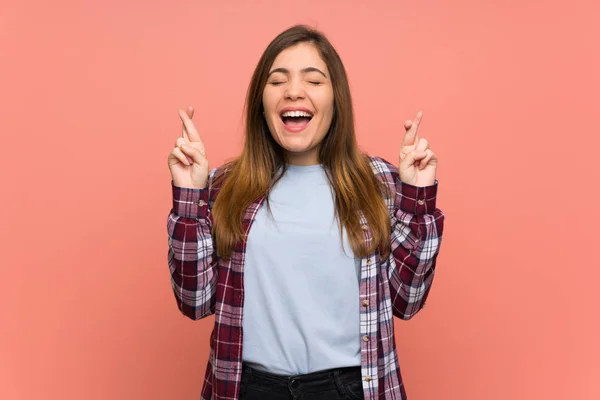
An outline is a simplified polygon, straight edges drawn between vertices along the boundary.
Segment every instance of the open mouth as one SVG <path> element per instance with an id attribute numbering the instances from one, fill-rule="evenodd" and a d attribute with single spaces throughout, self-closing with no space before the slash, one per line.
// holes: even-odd
<path id="1" fill-rule="evenodd" d="M 295 128 L 301 128 L 306 126 L 311 120 L 313 116 L 310 112 L 304 111 L 284 111 L 280 116 L 283 123 L 286 127 Z"/>

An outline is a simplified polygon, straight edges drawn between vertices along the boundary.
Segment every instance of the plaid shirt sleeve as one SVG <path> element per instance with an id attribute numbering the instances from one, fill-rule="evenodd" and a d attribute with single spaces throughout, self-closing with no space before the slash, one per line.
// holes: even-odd
<path id="1" fill-rule="evenodd" d="M 209 204 L 211 187 L 210 183 L 216 170 L 212 170 L 209 176 L 209 186 L 204 189 L 180 188 L 171 181 L 173 206 L 167 220 L 168 240 L 169 245 L 168 256 L 168 263 L 170 271 L 172 288 L 180 311 L 186 316 L 192 319 L 197 320 L 213 314 L 215 310 L 216 276 L 217 259 L 212 236 L 212 228 L 213 222 Z"/>
<path id="2" fill-rule="evenodd" d="M 433 185 L 425 187 L 418 187 L 401 182 L 399 178 L 396 178 L 396 193 L 394 205 L 394 217 L 392 221 L 392 250 L 395 267 L 390 269 L 390 285 L 394 315 L 405 320 L 412 318 L 419 310 L 423 308 L 431 287 L 435 271 L 436 259 L 439 252 L 445 215 L 436 206 L 436 199 L 438 184 L 437 179 Z"/>
<path id="3" fill-rule="evenodd" d="M 424 187 L 418 187 L 405 183 L 400 180 L 397 167 L 378 156 L 375 160 L 376 172 L 383 181 L 390 187 L 395 194 L 394 198 L 389 200 L 391 219 L 391 244 L 392 256 L 390 262 L 389 277 L 393 314 L 397 317 L 407 320 L 413 317 L 419 310 L 423 308 L 432 285 L 436 264 L 436 260 L 439 253 L 445 216 L 441 210 L 436 207 L 438 180 L 432 185 Z"/>

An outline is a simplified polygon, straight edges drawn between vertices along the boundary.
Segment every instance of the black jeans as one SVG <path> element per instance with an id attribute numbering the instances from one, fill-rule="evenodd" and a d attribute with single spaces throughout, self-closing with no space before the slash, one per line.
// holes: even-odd
<path id="1" fill-rule="evenodd" d="M 239 400 L 296 400 L 364 400 L 363 393 L 361 371 L 360 367 L 339 368 L 315 372 L 310 374 L 286 376 L 267 373 L 252 368 L 243 364 L 242 375 Z"/>

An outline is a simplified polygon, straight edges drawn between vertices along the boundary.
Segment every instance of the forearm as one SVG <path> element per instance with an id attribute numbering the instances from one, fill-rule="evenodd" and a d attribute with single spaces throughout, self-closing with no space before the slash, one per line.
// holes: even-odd
<path id="1" fill-rule="evenodd" d="M 442 211 L 436 208 L 437 182 L 433 185 L 426 187 L 417 187 L 397 182 L 398 189 L 395 200 L 395 208 L 392 226 L 392 261 L 389 272 L 389 277 L 394 313 L 397 317 L 404 319 L 410 319 L 423 307 L 430 290 L 435 272 L 436 262 L 440 247 L 445 216 Z"/>
<path id="2" fill-rule="evenodd" d="M 208 189 L 191 189 L 179 188 L 172 185 L 173 195 L 173 207 L 169 215 L 167 224 L 169 239 L 168 261 L 171 277 L 172 288 L 179 308 L 183 314 L 192 319 L 199 319 L 214 313 L 214 307 L 216 276 L 216 254 L 213 245 L 212 232 L 212 219 L 208 207 Z"/>

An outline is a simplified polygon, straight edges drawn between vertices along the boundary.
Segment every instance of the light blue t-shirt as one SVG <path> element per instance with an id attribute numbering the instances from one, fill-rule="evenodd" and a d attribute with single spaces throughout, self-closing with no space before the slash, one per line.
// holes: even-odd
<path id="1" fill-rule="evenodd" d="M 244 270 L 243 361 L 260 370 L 283 375 L 303 374 L 337 367 L 360 366 L 359 295 L 360 259 L 355 258 L 345 232 L 340 239 L 338 223 L 334 218 L 334 205 L 331 188 L 322 165 L 301 166 L 289 165 L 287 172 L 273 188 L 269 196 L 273 217 L 268 213 L 265 201 L 257 212 L 248 237 Z"/>

